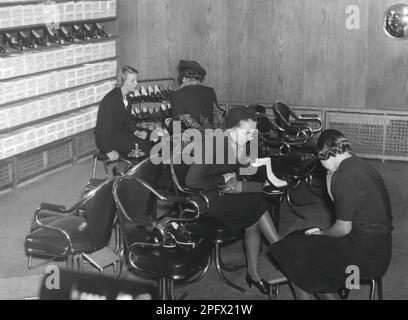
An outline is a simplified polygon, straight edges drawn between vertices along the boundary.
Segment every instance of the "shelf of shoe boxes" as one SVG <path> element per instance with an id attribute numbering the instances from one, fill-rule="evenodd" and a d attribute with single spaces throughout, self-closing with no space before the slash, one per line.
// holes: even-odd
<path id="1" fill-rule="evenodd" d="M 161 78 L 145 80 L 139 80 L 139 86 L 133 94 L 130 100 L 132 103 L 132 115 L 138 126 L 148 129 L 152 131 L 158 128 L 163 128 L 164 120 L 167 118 L 171 117 L 171 96 L 174 89 L 175 79 L 170 77 Z"/>
<path id="2" fill-rule="evenodd" d="M 116 36 L 89 41 L 76 41 L 42 49 L 26 50 L 0 57 L 0 190 L 16 187 L 19 182 L 29 179 L 51 169 L 74 161 L 83 154 L 88 154 L 94 150 L 93 128 L 96 123 L 98 104 L 105 94 L 113 88 L 117 72 Z M 95 1 L 58 2 L 58 19 L 62 24 L 66 21 L 93 21 L 116 20 L 116 1 Z M 30 25 L 44 26 L 45 17 L 40 15 L 41 10 L 36 10 L 44 4 L 25 5 L 11 6 L 3 6 L 5 1 L 1 1 L 0 6 L 0 34 L 4 25 L 11 28 Z M 12 18 L 8 26 L 2 21 L 9 11 Z"/>

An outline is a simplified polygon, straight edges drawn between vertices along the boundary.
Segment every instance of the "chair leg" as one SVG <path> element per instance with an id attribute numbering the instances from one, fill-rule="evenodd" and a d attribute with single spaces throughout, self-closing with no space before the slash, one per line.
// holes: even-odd
<path id="1" fill-rule="evenodd" d="M 377 281 L 375 279 L 371 279 L 370 282 L 370 293 L 369 300 L 374 300 L 375 296 L 376 287 Z"/>
<path id="2" fill-rule="evenodd" d="M 103 164 L 106 176 L 106 178 L 109 178 L 109 174 L 107 162 L 106 160 L 103 160 Z"/>
<path id="3" fill-rule="evenodd" d="M 95 178 L 96 172 L 96 167 L 97 161 L 98 161 L 96 156 L 94 156 L 93 163 L 92 173 L 92 177 L 90 178 Z"/>
<path id="4" fill-rule="evenodd" d="M 174 291 L 174 280 L 172 279 L 167 279 L 166 282 L 166 286 L 167 296 L 168 300 L 176 300 L 175 294 Z"/>
<path id="5" fill-rule="evenodd" d="M 383 292 L 382 279 L 378 279 L 377 282 L 377 283 L 378 299 L 381 300 L 383 300 Z"/>
<path id="6" fill-rule="evenodd" d="M 166 280 L 165 278 L 161 278 L 159 279 L 158 280 L 158 293 L 161 300 L 166 300 Z"/>
<path id="7" fill-rule="evenodd" d="M 225 277 L 225 276 L 221 267 L 220 262 L 221 255 L 220 251 L 220 247 L 219 244 L 216 244 L 215 247 L 214 255 L 216 268 L 217 272 L 222 280 L 228 285 L 237 290 L 243 292 L 247 291 L 245 289 L 233 283 Z"/>
<path id="8" fill-rule="evenodd" d="M 290 210 L 294 215 L 304 220 L 305 220 L 305 217 L 297 212 L 294 208 L 293 205 L 290 191 L 288 190 L 287 189 L 286 196 L 286 200 Z"/>

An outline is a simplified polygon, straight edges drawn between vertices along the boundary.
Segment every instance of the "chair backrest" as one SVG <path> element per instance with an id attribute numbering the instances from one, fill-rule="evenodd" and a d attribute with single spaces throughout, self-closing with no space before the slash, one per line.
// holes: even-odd
<path id="1" fill-rule="evenodd" d="M 135 179 L 140 179 L 155 189 L 161 174 L 163 165 L 154 163 L 151 158 L 147 158 L 130 170 L 123 176 L 116 179 L 113 186 L 113 193 L 117 208 L 118 216 L 122 231 L 125 248 L 136 241 L 144 241 L 146 237 L 146 230 L 137 227 L 141 226 L 144 222 L 151 218 L 156 201 L 155 197 L 151 191 L 145 187 Z"/>
<path id="2" fill-rule="evenodd" d="M 163 169 L 163 164 L 156 164 L 151 158 L 147 158 L 126 173 L 124 177 L 117 185 L 116 192 L 122 204 L 127 216 L 127 220 L 133 220 L 139 218 L 144 218 L 152 214 L 155 202 L 155 198 L 153 194 L 139 183 L 132 181 L 131 177 L 135 177 L 141 179 L 152 187 L 156 189 Z"/>
<path id="3" fill-rule="evenodd" d="M 183 162 L 182 160 L 181 163 L 174 163 L 173 159 L 171 156 L 170 165 L 171 175 L 174 187 L 176 192 L 181 191 L 187 185 L 185 184 L 186 178 L 190 167 L 191 166 Z M 182 153 L 181 156 L 182 158 Z"/>
<path id="4" fill-rule="evenodd" d="M 278 101 L 274 104 L 273 108 L 274 116 L 275 114 L 277 124 L 285 129 L 285 127 L 290 126 L 290 118 L 291 112 L 288 106 Z"/>
<path id="5" fill-rule="evenodd" d="M 112 191 L 113 179 L 111 179 L 106 181 L 85 195 L 86 199 L 81 207 L 84 213 L 87 222 L 89 233 L 89 240 L 93 248 L 96 249 L 101 248 L 107 245 L 110 239 L 115 215 L 115 205 Z"/>

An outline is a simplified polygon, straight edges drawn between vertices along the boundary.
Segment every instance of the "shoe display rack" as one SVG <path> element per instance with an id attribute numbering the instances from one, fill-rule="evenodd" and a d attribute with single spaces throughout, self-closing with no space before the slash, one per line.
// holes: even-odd
<path id="1" fill-rule="evenodd" d="M 128 100 L 132 105 L 132 114 L 133 118 L 139 127 L 145 128 L 151 130 L 158 128 L 163 128 L 165 119 L 171 118 L 171 102 L 174 89 L 175 79 L 170 77 L 166 78 L 161 78 L 145 80 L 139 80 L 139 88 L 128 96 Z"/>
<path id="2" fill-rule="evenodd" d="M 0 190 L 15 188 L 20 184 L 39 175 L 62 166 L 76 163 L 77 160 L 93 153 L 96 149 L 93 129 L 96 124 L 98 106 L 103 97 L 114 87 L 118 69 L 117 36 L 104 31 L 104 24 L 117 21 L 117 0 L 87 1 L 0 1 Z"/>

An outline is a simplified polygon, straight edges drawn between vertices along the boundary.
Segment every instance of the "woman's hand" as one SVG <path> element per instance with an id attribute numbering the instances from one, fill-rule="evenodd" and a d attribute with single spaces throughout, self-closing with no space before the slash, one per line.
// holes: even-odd
<path id="1" fill-rule="evenodd" d="M 119 153 L 116 151 L 114 150 L 112 151 L 108 153 L 107 152 L 107 156 L 109 160 L 110 161 L 115 161 L 119 159 Z"/>
<path id="2" fill-rule="evenodd" d="M 143 140 L 145 140 L 147 137 L 147 133 L 146 131 L 142 131 L 136 130 L 134 133 L 135 136 Z"/>
<path id="3" fill-rule="evenodd" d="M 242 193 L 243 188 L 242 186 L 242 182 L 237 180 L 236 178 L 231 178 L 227 184 L 225 185 L 224 190 L 225 191 L 231 193 Z"/>
<path id="4" fill-rule="evenodd" d="M 236 173 L 227 173 L 223 174 L 223 177 L 226 184 L 232 179 L 235 178 L 236 180 Z"/>

